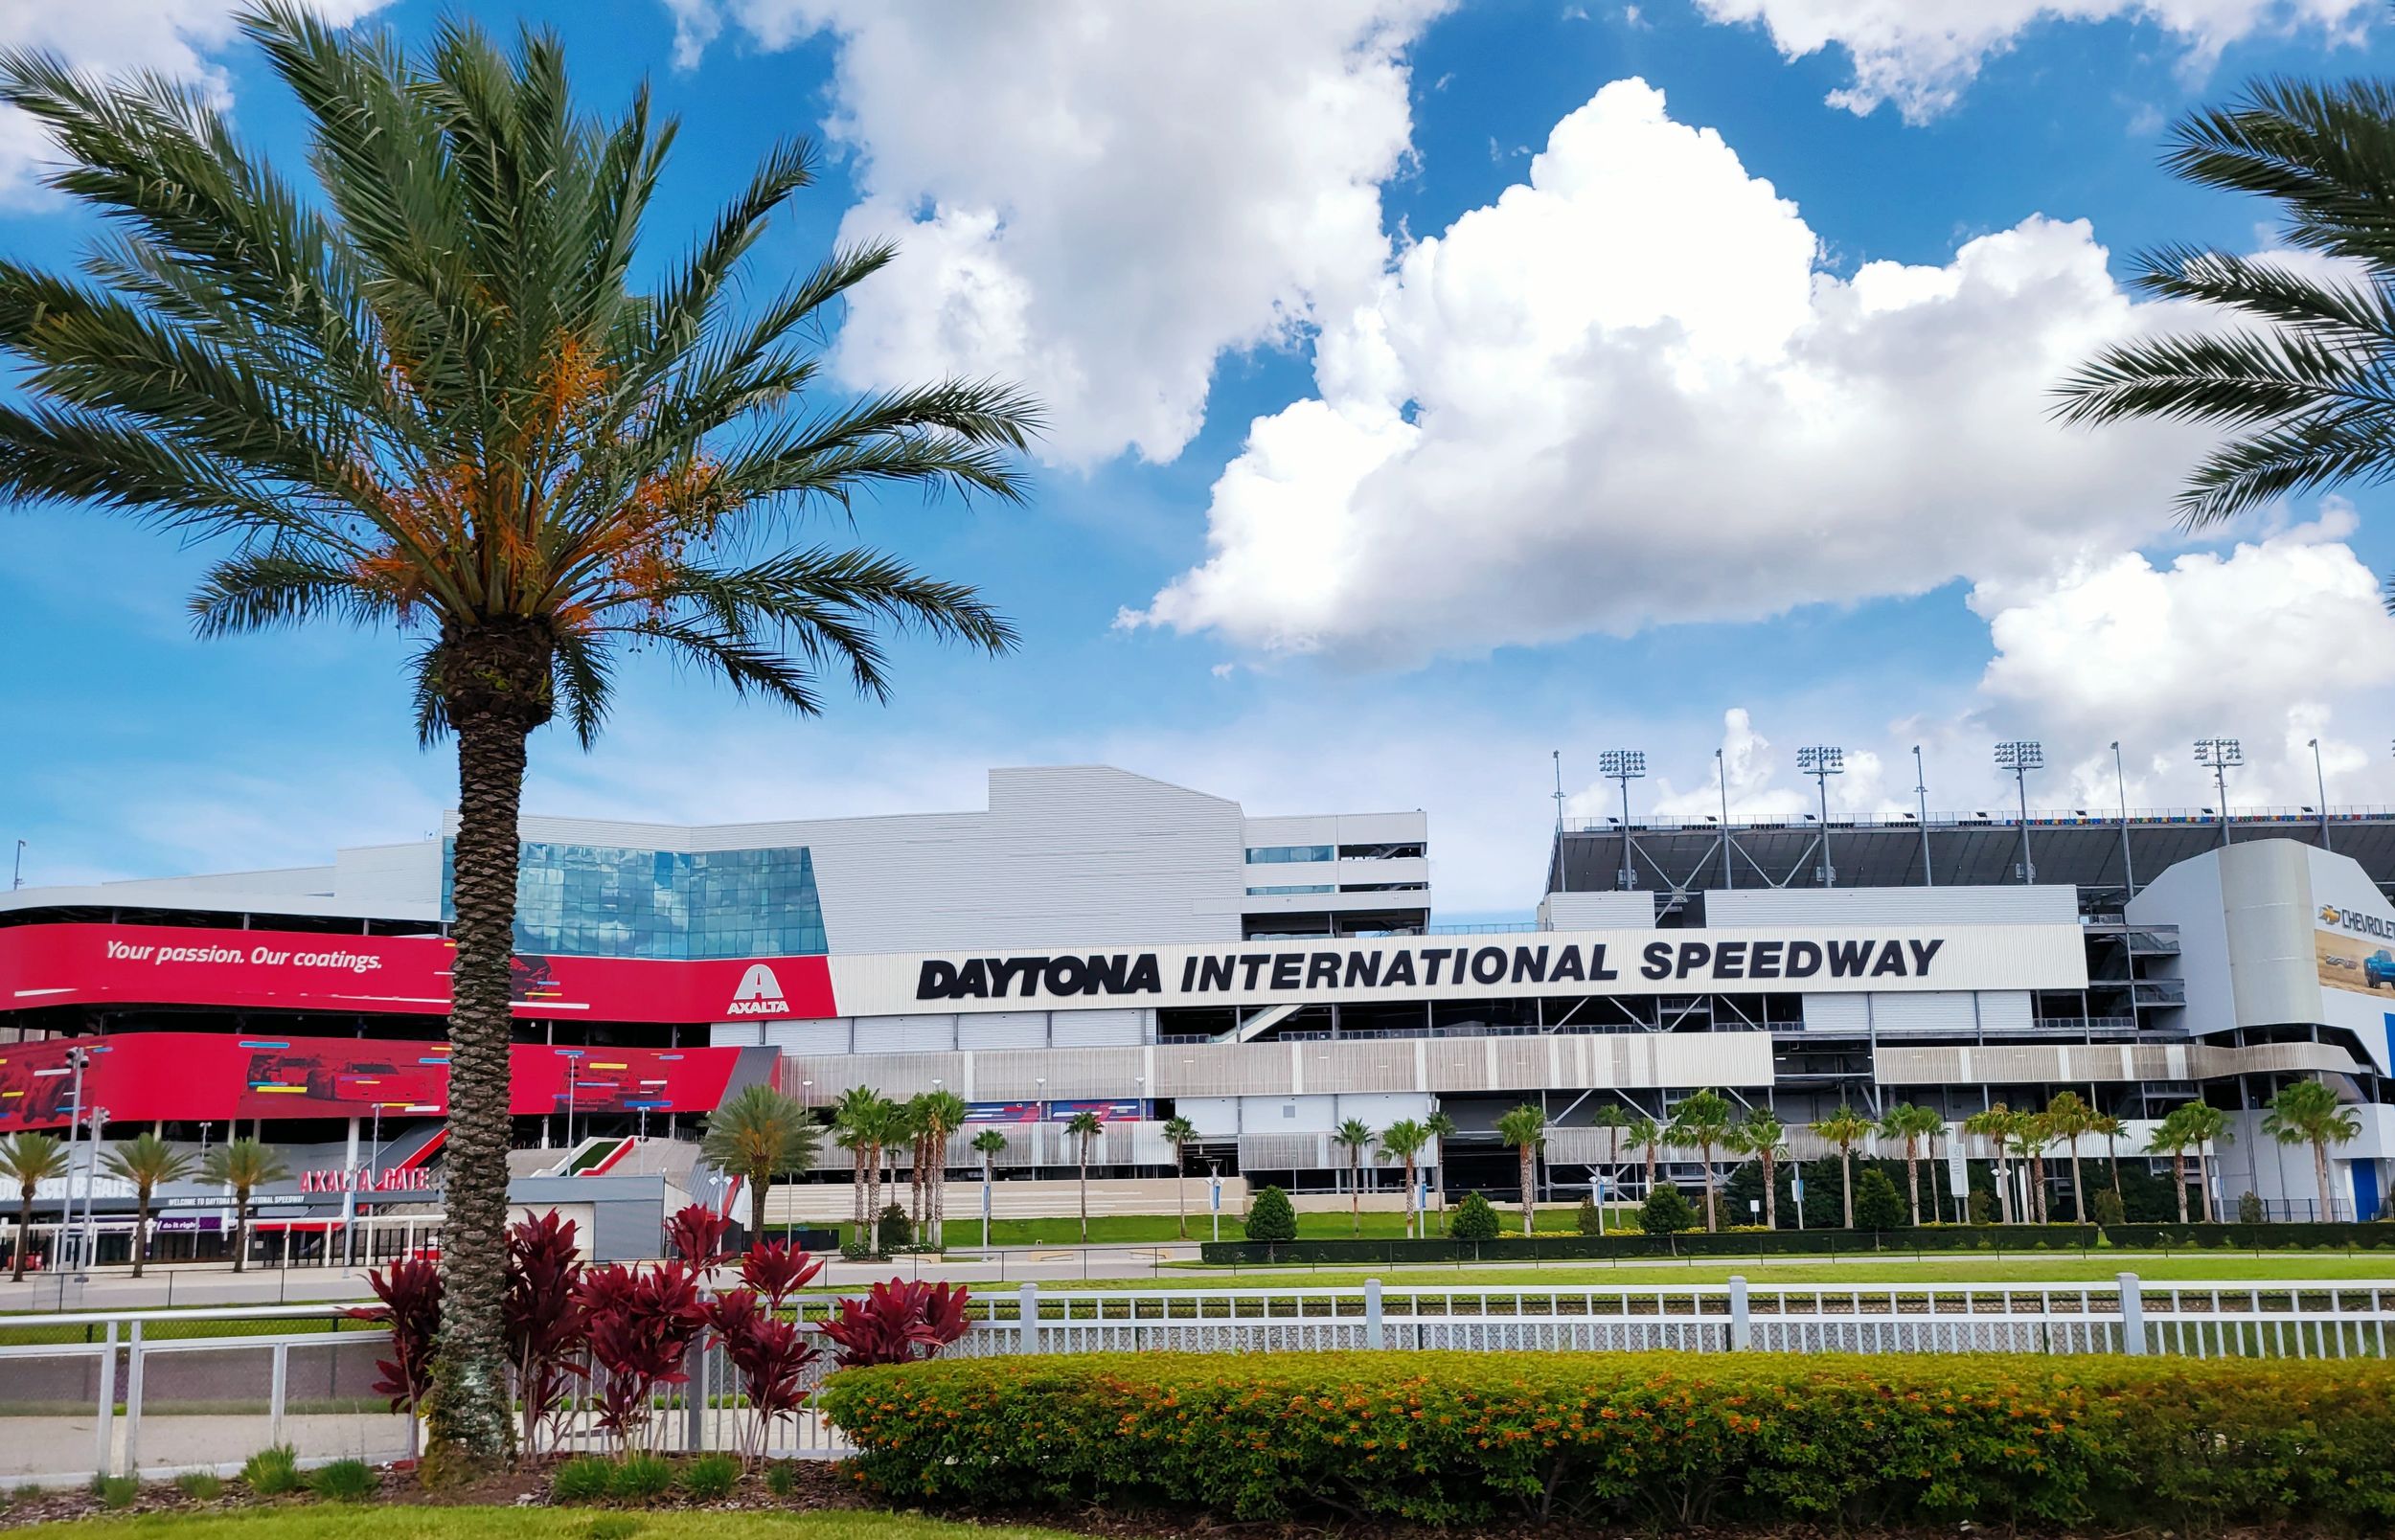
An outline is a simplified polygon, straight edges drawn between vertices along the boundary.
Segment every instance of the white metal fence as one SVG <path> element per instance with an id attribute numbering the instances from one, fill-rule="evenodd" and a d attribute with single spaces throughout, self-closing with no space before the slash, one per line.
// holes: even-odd
<path id="1" fill-rule="evenodd" d="M 2395 1318 L 2395 1282 L 2146 1283 L 2126 1272 L 2110 1283 L 2050 1284 L 1727 1285 L 1283 1288 L 1043 1291 L 1036 1284 L 974 1296 L 971 1330 L 947 1352 L 969 1357 L 1028 1352 L 1261 1352 L 1361 1348 L 1414 1349 L 2135 1353 L 2301 1358 L 2386 1357 Z M 200 1467 L 229 1472 L 256 1449 L 289 1442 L 303 1461 L 401 1459 L 409 1452 L 409 1423 L 372 1391 L 389 1333 L 345 1322 L 340 1306 L 296 1306 L 0 1318 L 0 1484 L 77 1483 L 98 1472 L 160 1475 Z M 725 1354 L 718 1348 L 693 1353 L 689 1383 L 659 1391 L 644 1437 L 657 1450 L 742 1449 L 754 1425 Z M 810 1411 L 771 1430 L 766 1448 L 774 1458 L 833 1458 L 848 1452 L 837 1432 Z M 612 1447 L 585 1395 L 562 1416 L 557 1447 L 569 1453 Z M 812 1295 L 801 1309 L 816 1319 L 832 1301 Z"/>

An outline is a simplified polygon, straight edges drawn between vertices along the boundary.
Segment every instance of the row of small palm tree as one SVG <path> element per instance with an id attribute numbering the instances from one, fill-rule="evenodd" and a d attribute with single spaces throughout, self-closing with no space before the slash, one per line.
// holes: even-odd
<path id="1" fill-rule="evenodd" d="M 171 1144 L 150 1131 L 115 1144 L 101 1159 L 100 1171 L 133 1187 L 136 1202 L 136 1222 L 132 1247 L 132 1277 L 143 1277 L 155 1195 L 159 1187 L 190 1178 L 195 1169 L 203 1182 L 228 1189 L 235 1198 L 234 1271 L 244 1270 L 250 1211 L 256 1189 L 289 1177 L 288 1167 L 271 1148 L 255 1138 L 237 1139 L 210 1149 L 204 1158 Z M 28 1131 L 0 1142 L 0 1181 L 17 1184 L 20 1203 L 11 1279 L 21 1282 L 26 1270 L 34 1200 L 39 1184 L 64 1177 L 69 1169 L 69 1146 L 51 1135 Z"/>

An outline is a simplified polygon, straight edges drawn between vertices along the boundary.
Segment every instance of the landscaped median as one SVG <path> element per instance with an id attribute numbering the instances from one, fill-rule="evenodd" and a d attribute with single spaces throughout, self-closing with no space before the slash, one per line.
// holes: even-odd
<path id="1" fill-rule="evenodd" d="M 1351 1352 L 1259 1356 L 1152 1354 L 954 1360 L 842 1372 L 824 1393 L 829 1414 L 861 1450 L 857 1470 L 888 1501 L 991 1511 L 1088 1503 L 1246 1520 L 1372 1515 L 1444 1526 L 1524 1517 L 1672 1528 L 1739 1522 L 1892 1525 L 1950 1520 L 2195 1528 L 2292 1519 L 2378 1532 L 2395 1523 L 2395 1367 L 2385 1363 L 2091 1357 Z"/>

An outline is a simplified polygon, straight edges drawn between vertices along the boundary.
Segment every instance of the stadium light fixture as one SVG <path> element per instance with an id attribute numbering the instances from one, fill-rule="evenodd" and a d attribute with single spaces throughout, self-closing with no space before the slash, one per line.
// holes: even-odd
<path id="1" fill-rule="evenodd" d="M 2243 764 L 2241 741 L 2233 738 L 2212 737 L 2194 741 L 2195 761 L 2213 772 L 2219 795 L 2219 811 L 2224 844 L 2234 842 L 2225 783 L 2226 770 Z"/>
<path id="2" fill-rule="evenodd" d="M 1999 769 L 2011 772 L 2016 776 L 2022 854 L 2021 870 L 2023 884 L 2034 884 L 2036 877 L 2029 839 L 2025 791 L 2025 777 L 2028 771 L 2043 767 L 2042 744 L 2036 740 L 2015 740 L 1997 744 L 1995 749 L 1995 762 Z"/>
<path id="3" fill-rule="evenodd" d="M 1826 781 L 1829 776 L 1842 773 L 1843 747 L 1817 745 L 1798 749 L 1797 763 L 1800 773 L 1816 779 L 1820 798 L 1821 853 L 1822 857 L 1819 872 L 1822 886 L 1835 886 L 1836 872 L 1832 862 L 1826 797 Z"/>
<path id="4" fill-rule="evenodd" d="M 1922 746 L 1914 745 L 1911 752 L 1916 762 L 1916 791 L 1924 870 L 1924 887 L 1935 885 L 1931 864 L 1927 803 L 1926 771 Z"/>
<path id="5" fill-rule="evenodd" d="M 2323 764 L 2319 741 L 2316 737 L 2307 740 L 2315 764 L 2315 785 L 2318 798 L 2318 809 L 2323 850 L 2332 849 L 2330 833 Z"/>
<path id="6" fill-rule="evenodd" d="M 2124 869 L 2125 905 L 2128 898 L 2133 898 L 2135 891 L 2126 802 L 2125 769 L 2120 740 L 2112 740 L 2110 745 L 2115 759 L 2116 774 L 2116 788 L 2120 820 L 2121 842 Z"/>
<path id="7" fill-rule="evenodd" d="M 1621 789 L 1621 827 L 1623 833 L 1622 860 L 1617 871 L 1617 887 L 1626 890 L 1637 887 L 1637 874 L 1633 865 L 1628 783 L 1632 780 L 1645 778 L 1646 760 L 1643 751 L 1621 748 L 1604 750 L 1600 756 L 1600 772 L 1607 778 L 1616 780 Z"/>

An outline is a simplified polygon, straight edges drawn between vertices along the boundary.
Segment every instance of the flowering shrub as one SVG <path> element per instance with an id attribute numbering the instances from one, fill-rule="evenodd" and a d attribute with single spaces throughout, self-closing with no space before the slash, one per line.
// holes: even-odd
<path id="1" fill-rule="evenodd" d="M 372 1388 L 390 1398 L 390 1410 L 409 1413 L 409 1456 L 416 1454 L 418 1412 L 431 1388 L 435 1344 L 445 1286 L 437 1263 L 422 1259 L 400 1257 L 384 1270 L 368 1272 L 368 1282 L 381 1304 L 350 1310 L 351 1317 L 386 1324 L 391 1327 L 393 1358 L 376 1362 L 381 1376 Z"/>
<path id="2" fill-rule="evenodd" d="M 668 1263 L 637 1270 L 617 1264 L 585 1269 L 575 1297 L 586 1319 L 590 1354 L 601 1370 L 598 1404 L 601 1423 L 627 1454 L 648 1420 L 656 1389 L 686 1383 L 690 1350 L 708 1321 L 692 1270 L 682 1263 Z"/>
<path id="3" fill-rule="evenodd" d="M 842 1368 L 906 1363 L 935 1355 L 940 1348 L 964 1336 L 969 1291 L 944 1282 L 936 1285 L 896 1279 L 873 1285 L 866 1300 L 840 1299 L 836 1312 L 823 1320 L 817 1329 L 836 1345 L 835 1362 Z"/>
<path id="4" fill-rule="evenodd" d="M 1739 1521 L 1859 1528 L 1955 1521 L 2185 1529 L 2283 1521 L 2384 1533 L 2395 1521 L 2395 1366 L 2384 1362 L 2031 1356 L 1351 1352 L 1323 1354 L 1101 1355 L 959 1360 L 843 1371 L 826 1385 L 821 1405 L 860 1449 L 859 1474 L 893 1500 L 997 1508 L 1029 1503 L 1163 1506 L 1243 1520 L 1370 1513 L 1444 1526 L 1519 1518 L 1666 1529 Z"/>
<path id="5" fill-rule="evenodd" d="M 729 1218 L 701 1204 L 690 1204 L 675 1212 L 666 1222 L 665 1232 L 670 1250 L 673 1256 L 703 1271 L 726 1259 L 720 1244 L 731 1227 Z"/>
<path id="6" fill-rule="evenodd" d="M 577 1291 L 583 1271 L 576 1254 L 576 1225 L 553 1212 L 524 1218 L 509 1229 L 502 1312 L 506 1345 L 521 1419 L 519 1448 L 527 1457 L 537 1452 L 545 1438 L 555 1448 L 570 1384 L 587 1373 L 581 1355 L 588 1325 Z"/>

